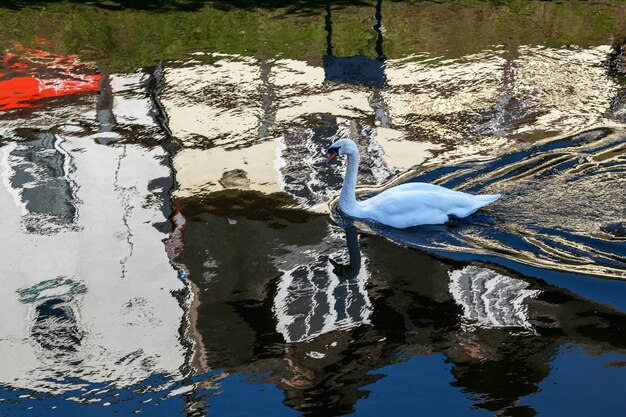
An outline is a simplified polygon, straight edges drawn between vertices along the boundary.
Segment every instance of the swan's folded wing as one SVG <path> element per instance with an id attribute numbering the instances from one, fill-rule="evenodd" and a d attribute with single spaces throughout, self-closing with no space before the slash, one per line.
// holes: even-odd
<path id="1" fill-rule="evenodd" d="M 364 216 L 381 223 L 401 228 L 424 224 L 442 224 L 449 220 L 449 215 L 460 217 L 466 217 L 493 200 L 491 198 L 487 201 L 479 199 L 472 195 L 447 189 L 438 186 L 424 187 L 430 184 L 422 184 L 416 187 L 406 187 L 400 186 L 389 189 L 375 196 L 360 203 Z"/>

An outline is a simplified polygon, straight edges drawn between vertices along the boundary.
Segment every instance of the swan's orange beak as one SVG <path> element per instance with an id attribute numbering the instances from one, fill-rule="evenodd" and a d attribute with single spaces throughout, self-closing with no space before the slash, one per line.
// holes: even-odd
<path id="1" fill-rule="evenodd" d="M 336 150 L 332 149 L 330 149 L 326 157 L 326 160 L 325 160 L 327 164 L 338 155 L 338 152 Z"/>

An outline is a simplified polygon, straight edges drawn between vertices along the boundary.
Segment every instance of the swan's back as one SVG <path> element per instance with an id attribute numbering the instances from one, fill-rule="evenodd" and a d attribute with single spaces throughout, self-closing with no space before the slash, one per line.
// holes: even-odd
<path id="1" fill-rule="evenodd" d="M 446 223 L 451 215 L 460 218 L 468 216 L 488 204 L 498 199 L 501 195 L 473 195 L 448 189 L 440 186 L 426 183 L 406 183 L 386 190 L 366 200 L 359 202 L 359 217 L 365 217 L 396 228 L 403 228 L 420 225 L 435 224 Z"/>

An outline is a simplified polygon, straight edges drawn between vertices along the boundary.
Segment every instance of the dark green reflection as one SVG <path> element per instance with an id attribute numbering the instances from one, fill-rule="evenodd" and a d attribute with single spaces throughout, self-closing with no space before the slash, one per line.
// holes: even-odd
<path id="1" fill-rule="evenodd" d="M 149 66 L 160 60 L 177 59 L 192 51 L 205 50 L 248 55 L 278 56 L 318 63 L 326 48 L 326 2 L 303 0 L 293 2 L 236 0 L 232 1 L 177 0 L 146 1 L 126 0 L 65 1 L 45 0 L 0 2 L 0 17 L 4 28 L 0 35 L 0 46 L 3 50 L 16 48 L 18 44 L 29 47 L 41 47 L 41 40 L 48 42 L 44 47 L 57 54 L 78 54 L 86 60 L 95 60 L 108 72 L 129 72 L 141 67 Z M 383 40 L 378 34 L 384 33 L 384 53 L 389 58 L 400 58 L 412 54 L 427 53 L 439 56 L 456 57 L 479 52 L 497 45 L 516 45 L 541 44 L 552 46 L 571 45 L 587 46 L 612 44 L 626 37 L 626 11 L 621 0 L 615 0 L 591 4 L 587 2 L 546 2 L 518 0 L 504 1 L 385 1 L 365 0 L 354 2 L 330 0 L 333 24 L 333 55 L 339 57 L 361 55 L 373 58 L 380 57 L 378 43 Z"/>

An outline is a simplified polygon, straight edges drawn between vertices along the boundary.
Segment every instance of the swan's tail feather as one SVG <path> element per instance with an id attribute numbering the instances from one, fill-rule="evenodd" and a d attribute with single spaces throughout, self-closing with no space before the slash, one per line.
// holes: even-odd
<path id="1" fill-rule="evenodd" d="M 501 197 L 501 194 L 493 194 L 491 195 L 475 195 L 476 200 L 478 200 L 483 206 L 493 202 L 497 200 Z"/>

